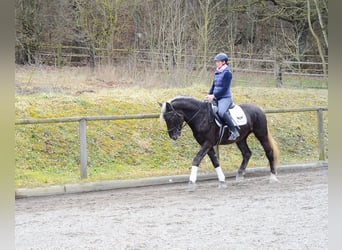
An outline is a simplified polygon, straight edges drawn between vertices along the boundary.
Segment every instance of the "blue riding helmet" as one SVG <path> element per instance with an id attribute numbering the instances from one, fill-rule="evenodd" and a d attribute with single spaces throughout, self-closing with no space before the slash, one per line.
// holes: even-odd
<path id="1" fill-rule="evenodd" d="M 225 61 L 227 64 L 228 60 L 228 56 L 224 53 L 220 53 L 216 55 L 214 59 L 214 61 Z"/>

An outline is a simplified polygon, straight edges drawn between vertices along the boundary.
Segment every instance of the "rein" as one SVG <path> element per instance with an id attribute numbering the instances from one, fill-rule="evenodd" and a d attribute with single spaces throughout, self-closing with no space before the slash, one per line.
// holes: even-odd
<path id="1" fill-rule="evenodd" d="M 201 110 L 199 108 L 198 111 L 185 123 L 188 123 L 192 121 L 197 115 Z"/>

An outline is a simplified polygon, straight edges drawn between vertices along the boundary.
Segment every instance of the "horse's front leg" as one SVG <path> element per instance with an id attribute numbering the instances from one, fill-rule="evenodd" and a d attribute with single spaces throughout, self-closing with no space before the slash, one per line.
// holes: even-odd
<path id="1" fill-rule="evenodd" d="M 193 160 L 192 164 L 191 173 L 189 179 L 189 191 L 194 191 L 196 187 L 197 175 L 198 169 L 201 162 L 204 157 L 208 152 L 210 149 L 211 148 L 207 145 L 205 144 L 201 146 L 201 148 Z"/>
<path id="2" fill-rule="evenodd" d="M 216 155 L 216 153 L 213 147 L 208 151 L 208 156 L 209 156 L 217 174 L 219 182 L 219 188 L 227 188 L 227 185 L 225 181 L 225 176 L 223 172 L 221 167 L 220 166 L 219 161 Z"/>

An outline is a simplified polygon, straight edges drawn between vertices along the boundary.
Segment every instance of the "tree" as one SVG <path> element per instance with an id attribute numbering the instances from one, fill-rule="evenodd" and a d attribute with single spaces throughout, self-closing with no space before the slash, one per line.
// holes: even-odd
<path id="1" fill-rule="evenodd" d="M 161 0 L 96 0 L 92 1 L 82 0 L 66 0 L 54 1 L 32 0 L 15 0 L 16 32 L 16 63 L 35 63 L 35 51 L 44 44 L 60 45 L 75 45 L 90 48 L 91 54 L 114 56 L 116 49 L 124 49 L 130 51 L 147 49 L 152 52 L 147 56 L 152 58 L 157 66 L 160 61 L 164 62 L 163 67 L 172 68 L 179 68 L 190 63 L 194 67 L 206 69 L 208 63 L 212 64 L 212 57 L 217 53 L 223 51 L 233 56 L 238 53 L 251 56 L 257 53 L 263 55 L 272 53 L 288 59 L 303 61 L 308 54 L 316 55 L 320 54 L 317 41 L 321 44 L 322 54 L 327 54 L 328 49 L 327 30 L 327 0 L 310 0 L 310 9 L 307 8 L 307 0 L 177 0 L 173 1 Z M 308 9 L 311 13 L 308 20 Z"/>
<path id="2" fill-rule="evenodd" d="M 126 5 L 125 1 L 117 0 L 114 1 L 110 0 L 96 0 L 94 1 L 80 0 L 75 1 L 76 7 L 75 9 L 77 13 L 77 29 L 79 34 L 78 38 L 84 40 L 84 42 L 90 46 L 103 49 L 103 53 L 111 57 L 115 48 L 122 48 L 125 46 L 131 47 L 132 41 L 127 40 L 132 37 L 133 27 L 133 22 L 132 18 L 126 18 L 129 16 L 126 12 L 130 9 Z M 121 37 L 129 35 L 128 36 L 124 42 Z M 122 22 L 123 18 L 126 22 Z"/>
<path id="3" fill-rule="evenodd" d="M 323 73 L 326 77 L 327 73 L 326 68 L 326 64 L 325 60 L 321 43 L 319 38 L 315 32 L 312 26 L 311 21 L 311 15 L 310 4 L 310 0 L 307 0 L 307 6 L 308 12 L 307 16 L 308 20 L 309 28 L 312 34 L 316 41 L 318 50 L 322 61 Z M 325 34 L 324 31 L 323 34 Z M 317 8 L 317 5 L 316 6 Z"/>
<path id="4" fill-rule="evenodd" d="M 310 48 L 308 46 L 310 30 L 310 26 L 317 22 L 318 18 L 317 12 L 314 13 L 310 8 L 311 13 L 312 11 L 310 22 L 308 22 L 308 11 L 307 4 L 306 0 L 300 0 L 296 1 L 288 0 L 268 0 L 269 4 L 262 15 L 270 17 L 273 16 L 281 21 L 287 22 L 293 30 L 293 36 L 287 31 L 282 30 L 284 35 L 283 37 L 287 42 L 289 51 L 284 52 L 291 52 L 298 61 L 305 61 L 305 54 L 307 54 Z M 271 14 L 265 14 L 267 13 L 273 13 Z"/>
<path id="5" fill-rule="evenodd" d="M 40 6 L 38 2 L 33 0 L 18 0 L 15 4 L 15 12 L 16 20 L 15 18 L 16 36 L 16 63 L 28 63 L 30 64 L 35 62 L 34 58 L 34 54 L 41 40 L 40 37 L 41 33 L 40 29 L 40 25 L 36 14 L 39 10 Z"/>

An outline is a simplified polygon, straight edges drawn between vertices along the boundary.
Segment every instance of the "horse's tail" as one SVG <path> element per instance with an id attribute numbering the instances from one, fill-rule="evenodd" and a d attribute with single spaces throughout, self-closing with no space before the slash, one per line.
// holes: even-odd
<path id="1" fill-rule="evenodd" d="M 273 161 L 275 172 L 276 170 L 276 166 L 278 165 L 279 161 L 279 151 L 277 143 L 273 138 L 271 134 L 267 128 L 268 132 L 268 139 L 273 152 Z"/>

